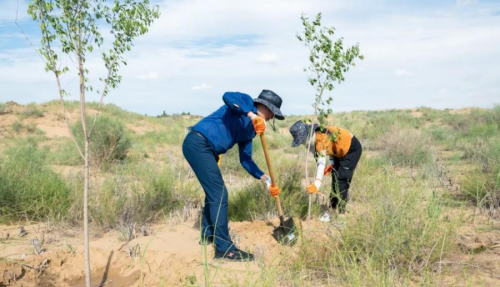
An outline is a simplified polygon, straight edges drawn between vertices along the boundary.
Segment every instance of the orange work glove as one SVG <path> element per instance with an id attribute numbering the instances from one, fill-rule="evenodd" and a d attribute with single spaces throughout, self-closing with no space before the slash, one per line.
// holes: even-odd
<path id="1" fill-rule="evenodd" d="M 257 135 L 261 136 L 260 135 L 265 132 L 266 126 L 265 121 L 263 118 L 256 115 L 254 115 L 251 119 L 254 126 L 254 128 L 257 134 Z"/>
<path id="2" fill-rule="evenodd" d="M 313 183 L 311 184 L 306 187 L 306 191 L 310 194 L 316 194 L 318 193 L 318 189 L 316 185 Z"/>
<path id="3" fill-rule="evenodd" d="M 330 174 L 330 173 L 332 170 L 334 166 L 335 165 L 331 164 L 325 168 L 324 173 L 325 176 Z"/>
<path id="4" fill-rule="evenodd" d="M 280 193 L 281 191 L 279 187 L 275 184 L 269 187 L 269 189 L 271 196 L 276 198 Z"/>

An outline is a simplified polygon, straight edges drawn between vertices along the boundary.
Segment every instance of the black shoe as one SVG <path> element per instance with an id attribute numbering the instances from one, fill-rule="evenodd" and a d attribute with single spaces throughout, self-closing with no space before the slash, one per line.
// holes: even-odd
<path id="1" fill-rule="evenodd" d="M 235 249 L 227 251 L 216 251 L 215 254 L 215 259 L 223 259 L 240 262 L 249 261 L 253 261 L 254 259 L 254 255 L 250 253 L 245 252 L 236 248 Z"/>
<path id="2" fill-rule="evenodd" d="M 209 236 L 205 239 L 201 239 L 199 242 L 199 245 L 209 245 L 213 244 L 214 238 L 213 236 Z"/>

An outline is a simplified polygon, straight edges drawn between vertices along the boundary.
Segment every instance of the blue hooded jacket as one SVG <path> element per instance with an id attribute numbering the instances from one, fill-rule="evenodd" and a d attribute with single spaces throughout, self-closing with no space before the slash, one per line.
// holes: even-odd
<path id="1" fill-rule="evenodd" d="M 257 114 L 257 110 L 252 99 L 249 95 L 237 92 L 226 92 L 223 96 L 223 100 L 225 104 L 216 111 L 202 120 L 192 127 L 192 130 L 199 132 L 210 142 L 215 151 L 219 154 L 224 154 L 237 143 L 239 147 L 239 156 L 241 165 L 246 169 L 249 174 L 258 179 L 265 173 L 255 164 L 252 158 L 252 140 L 256 135 L 251 119 L 246 115 L 251 111 Z"/>

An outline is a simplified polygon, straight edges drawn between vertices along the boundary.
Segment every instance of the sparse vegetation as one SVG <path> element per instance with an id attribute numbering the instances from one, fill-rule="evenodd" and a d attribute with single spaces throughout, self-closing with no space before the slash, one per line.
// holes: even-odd
<path id="1" fill-rule="evenodd" d="M 432 159 L 432 152 L 430 149 L 430 141 L 423 135 L 421 131 L 412 128 L 400 129 L 394 127 L 386 133 L 381 135 L 379 140 L 380 146 L 376 146 L 381 149 L 383 157 L 392 164 L 400 166 L 415 166 L 429 163 Z"/>
<path id="2" fill-rule="evenodd" d="M 4 103 L 0 103 L 0 115 L 2 115 L 8 113 L 9 111 L 6 104 Z"/>
<path id="3" fill-rule="evenodd" d="M 463 215 L 472 206 L 479 213 L 495 215 L 489 211 L 499 210 L 500 132 L 495 124 L 498 108 L 474 111 L 469 114 L 452 114 L 448 111 L 421 108 L 418 117 L 411 111 L 399 110 L 334 114 L 330 120 L 349 129 L 363 142 L 365 150 L 352 186 L 352 208 L 347 215 L 335 217 L 334 224 L 311 228 L 309 238 L 305 231 L 300 234 L 301 240 L 287 260 L 287 264 L 278 264 L 279 256 L 270 262 L 258 261 L 263 266 L 259 278 L 248 279 L 254 286 L 274 286 L 278 283 L 291 286 L 327 285 L 348 286 L 437 285 L 439 274 L 453 271 L 438 268 L 445 257 L 467 252 L 468 256 L 485 251 L 485 247 L 462 251 L 457 244 L 458 227 L 467 222 Z M 109 109 L 112 113 L 104 113 L 96 128 L 106 128 L 101 139 L 91 143 L 105 150 L 100 156 L 112 154 L 109 143 L 126 138 L 127 148 L 124 157 L 110 157 L 105 169 L 94 168 L 90 191 L 89 213 L 92 225 L 102 230 L 115 230 L 117 239 L 128 241 L 141 236 L 141 228 L 155 222 L 167 223 L 182 216 L 186 209 L 200 207 L 204 199 L 201 187 L 183 159 L 180 150 L 186 127 L 196 122 L 196 118 L 176 116 L 158 117 L 133 116 L 115 106 Z M 20 126 L 19 138 L 6 138 L 0 151 L 0 217 L 3 224 L 27 220 L 49 220 L 80 227 L 83 212 L 82 179 L 83 163 L 70 138 L 49 138 L 27 133 L 28 120 Z M 229 190 L 229 215 L 232 222 L 275 219 L 276 215 L 274 200 L 266 193 L 262 183 L 252 179 L 240 165 L 237 146 L 223 156 L 221 169 Z M 281 126 L 286 131 L 266 134 L 275 171 L 282 190 L 282 204 L 287 216 L 304 219 L 307 212 L 307 197 L 303 189 L 303 170 L 305 150 L 290 148 L 291 137 L 286 124 Z M 453 178 L 461 187 L 455 191 L 449 191 L 442 185 L 444 164 L 458 169 Z M 317 216 L 322 212 L 330 191 L 330 177 L 323 184 L 319 204 L 313 204 L 312 215 Z M 254 141 L 254 161 L 265 170 L 265 161 L 259 141 Z M 139 120 L 149 128 L 136 134 L 131 128 Z M 187 277 L 186 282 L 202 282 L 205 278 Z M 286 117 L 289 125 L 301 117 Z M 52 113 L 50 104 L 45 106 L 46 114 Z M 144 260 L 154 255 L 147 253 Z"/>
<path id="4" fill-rule="evenodd" d="M 0 215 L 1 221 L 5 222 L 21 220 L 43 220 L 47 219 L 58 220 L 63 220 L 71 203 L 69 196 L 70 190 L 63 178 L 53 172 L 47 164 L 45 155 L 37 149 L 36 145 L 28 142 L 21 142 L 18 146 L 12 147 L 2 153 L 0 163 L 0 179 L 2 183 L 0 186 Z"/>
<path id="5" fill-rule="evenodd" d="M 36 118 L 43 117 L 44 115 L 43 111 L 41 111 L 35 104 L 31 104 L 27 106 L 26 106 L 22 112 L 20 113 L 20 117 L 21 119 L 28 118 Z"/>
<path id="6" fill-rule="evenodd" d="M 110 164 L 114 161 L 124 160 L 126 157 L 131 144 L 129 137 L 126 134 L 122 123 L 115 119 L 106 116 L 102 116 L 97 118 L 95 127 L 93 133 L 94 133 L 90 147 L 91 162 L 99 167 L 100 167 L 106 164 Z M 83 143 L 84 139 L 82 125 L 80 121 L 72 127 L 72 131 L 80 147 L 83 148 Z"/>
<path id="7" fill-rule="evenodd" d="M 11 126 L 12 130 L 16 133 L 20 133 L 24 127 L 24 126 L 21 121 L 18 120 L 14 122 Z"/>

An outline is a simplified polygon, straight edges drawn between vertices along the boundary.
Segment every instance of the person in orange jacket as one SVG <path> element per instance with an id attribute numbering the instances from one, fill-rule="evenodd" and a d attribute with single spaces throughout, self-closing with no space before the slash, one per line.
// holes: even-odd
<path id="1" fill-rule="evenodd" d="M 359 141 L 350 131 L 338 127 L 330 126 L 325 129 L 320 128 L 318 124 L 312 125 L 307 125 L 302 121 L 298 121 L 289 129 L 293 137 L 292 148 L 304 144 L 307 148 L 311 144 L 310 151 L 314 154 L 317 161 L 317 170 L 314 182 L 308 185 L 306 189 L 309 194 L 317 194 L 322 183 L 323 176 L 331 172 L 332 174 L 332 192 L 330 195 L 330 206 L 340 214 L 345 213 L 346 205 L 348 198 L 348 191 L 353 177 L 354 171 L 361 156 L 362 152 L 362 147 Z M 321 221 L 328 222 L 331 220 L 328 211 L 320 217 Z M 314 131 L 311 138 L 309 138 L 311 127 Z M 326 167 L 326 160 L 328 156 L 330 165 Z"/>

